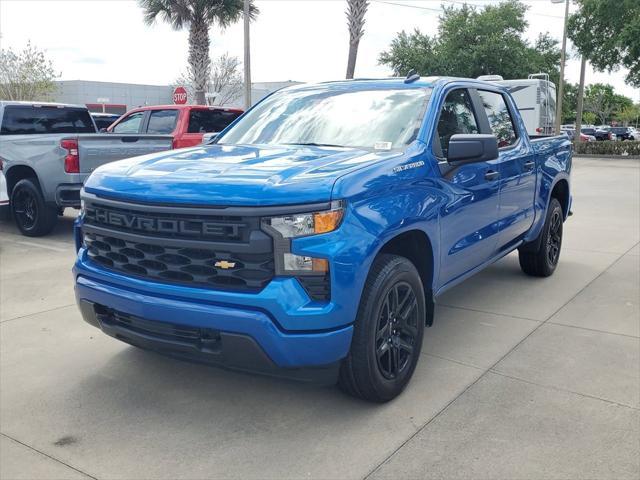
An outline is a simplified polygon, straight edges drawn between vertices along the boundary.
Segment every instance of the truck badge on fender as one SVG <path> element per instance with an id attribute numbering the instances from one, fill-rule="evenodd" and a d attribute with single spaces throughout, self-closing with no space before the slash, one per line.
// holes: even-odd
<path id="1" fill-rule="evenodd" d="M 418 161 L 416 162 L 415 162 L 399 166 L 393 168 L 393 173 L 398 173 L 407 170 L 424 166 L 424 161 Z"/>

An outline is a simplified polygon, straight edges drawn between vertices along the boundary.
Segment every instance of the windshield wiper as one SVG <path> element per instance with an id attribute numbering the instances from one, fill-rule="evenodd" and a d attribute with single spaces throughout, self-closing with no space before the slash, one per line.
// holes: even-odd
<path id="1" fill-rule="evenodd" d="M 308 142 L 306 143 L 283 143 L 283 145 L 290 145 L 309 146 L 328 147 L 332 147 L 347 148 L 343 145 L 332 144 L 322 143 Z"/>

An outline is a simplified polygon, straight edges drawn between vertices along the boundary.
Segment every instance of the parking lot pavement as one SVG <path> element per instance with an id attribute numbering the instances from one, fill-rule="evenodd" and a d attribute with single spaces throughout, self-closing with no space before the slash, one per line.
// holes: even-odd
<path id="1" fill-rule="evenodd" d="M 640 474 L 640 324 L 640 161 L 575 159 L 573 172 L 574 214 L 566 224 L 562 258 L 556 274 L 548 279 L 528 278 L 520 272 L 516 255 L 511 255 L 446 294 L 438 300 L 436 324 L 426 331 L 423 356 L 410 386 L 397 400 L 384 405 L 372 405 L 347 397 L 334 388 L 320 388 L 230 372 L 169 359 L 121 344 L 82 322 L 74 303 L 70 269 L 74 256 L 71 233 L 72 211 L 68 211 L 52 236 L 38 239 L 21 238 L 10 223 L 0 225 L 0 478 L 426 478 L 638 478 Z"/>

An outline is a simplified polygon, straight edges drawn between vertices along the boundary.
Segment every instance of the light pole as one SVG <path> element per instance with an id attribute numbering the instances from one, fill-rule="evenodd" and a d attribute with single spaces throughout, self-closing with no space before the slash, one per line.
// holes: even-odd
<path id="1" fill-rule="evenodd" d="M 583 104 L 584 94 L 585 73 L 586 65 L 586 59 L 584 54 L 581 59 L 580 82 L 578 92 L 577 102 L 576 119 L 576 133 L 574 139 L 574 143 L 577 149 L 577 143 L 581 142 L 580 141 L 580 137 L 582 125 Z"/>
<path id="2" fill-rule="evenodd" d="M 559 135 L 562 116 L 563 90 L 564 90 L 564 72 L 566 52 L 567 27 L 567 23 L 569 8 L 569 0 L 550 0 L 553 3 L 561 3 L 565 1 L 565 8 L 563 32 L 561 56 L 560 73 L 558 92 L 558 98 L 556 104 L 557 108 L 556 112 L 555 133 Z"/>
<path id="3" fill-rule="evenodd" d="M 251 83 L 250 60 L 250 0 L 244 0 L 244 9 L 243 13 L 244 19 L 244 75 L 245 105 L 245 109 L 249 109 L 251 106 Z"/>

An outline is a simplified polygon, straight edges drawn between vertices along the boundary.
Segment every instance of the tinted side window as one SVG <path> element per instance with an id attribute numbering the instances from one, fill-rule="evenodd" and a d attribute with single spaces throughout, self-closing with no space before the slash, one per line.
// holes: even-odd
<path id="1" fill-rule="evenodd" d="M 116 125 L 113 129 L 113 133 L 139 133 L 140 125 L 144 116 L 144 112 L 136 112 L 126 117 Z"/>
<path id="2" fill-rule="evenodd" d="M 474 134 L 479 133 L 477 122 L 472 106 L 470 98 L 466 90 L 454 90 L 447 95 L 439 117 L 437 132 L 439 138 L 443 156 L 447 157 L 448 146 L 451 136 L 458 134 Z"/>
<path id="3" fill-rule="evenodd" d="M 172 133 L 175 127 L 178 114 L 178 110 L 151 110 L 147 131 L 148 134 L 168 134 Z"/>
<path id="4" fill-rule="evenodd" d="M 230 112 L 215 110 L 191 110 L 189 118 L 188 133 L 205 133 L 220 132 L 225 128 L 241 114 L 237 112 Z"/>
<path id="5" fill-rule="evenodd" d="M 114 116 L 116 117 L 105 117 L 99 116 L 101 117 L 93 117 L 95 123 L 98 130 L 105 129 L 107 128 L 119 118 L 120 117 Z"/>
<path id="6" fill-rule="evenodd" d="M 482 102 L 489 121 L 492 132 L 497 138 L 499 148 L 506 147 L 512 145 L 517 141 L 517 137 L 513 121 L 503 95 L 499 93 L 479 90 L 478 93 Z"/>
<path id="7" fill-rule="evenodd" d="M 5 107 L 0 133 L 4 135 L 60 133 L 95 133 L 95 127 L 88 111 L 83 109 L 62 107 L 9 105 Z"/>

